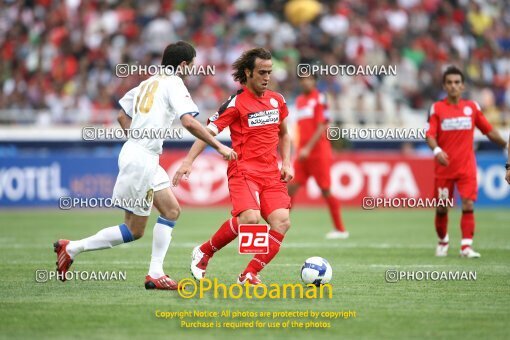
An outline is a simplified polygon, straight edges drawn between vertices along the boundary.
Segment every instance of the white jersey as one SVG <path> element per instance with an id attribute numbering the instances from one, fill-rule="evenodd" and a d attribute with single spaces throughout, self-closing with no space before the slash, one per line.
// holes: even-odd
<path id="1" fill-rule="evenodd" d="M 142 82 L 136 87 L 127 92 L 119 101 L 119 103 L 123 109 L 132 119 L 130 129 L 135 130 L 157 131 L 155 133 L 151 133 L 150 136 L 160 136 L 165 137 L 163 131 L 170 128 L 176 116 L 180 118 L 186 114 L 198 115 L 198 110 L 181 78 L 174 75 L 155 75 Z M 162 153 L 163 138 L 139 138 L 135 139 L 131 136 L 129 140 L 134 142 L 140 145 L 149 151 L 159 154 Z"/>

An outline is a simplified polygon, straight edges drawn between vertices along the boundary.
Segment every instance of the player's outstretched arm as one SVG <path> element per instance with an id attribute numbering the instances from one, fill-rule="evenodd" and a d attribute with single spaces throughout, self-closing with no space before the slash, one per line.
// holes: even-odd
<path id="1" fill-rule="evenodd" d="M 225 146 L 215 139 L 213 135 L 209 132 L 194 118 L 191 115 L 187 114 L 181 117 L 182 125 L 191 133 L 196 137 L 200 139 L 211 146 L 221 154 L 225 160 L 233 160 L 237 159 L 237 154 L 232 149 Z"/>
<path id="2" fill-rule="evenodd" d="M 427 135 L 426 140 L 426 141 L 428 145 L 433 152 L 439 163 L 444 166 L 448 166 L 449 162 L 448 155 L 439 147 L 436 139 L 432 137 L 428 136 Z"/>
<path id="3" fill-rule="evenodd" d="M 495 143 L 504 148 L 508 148 L 508 144 L 507 143 L 496 129 L 492 129 L 487 135 L 488 139 Z M 508 183 L 510 184 L 510 170 L 507 169 L 505 178 Z M 509 155 L 509 158 L 510 156 L 510 151 L 506 150 Z M 510 161 L 510 157 L 509 159 L 507 162 L 509 162 Z"/>
<path id="4" fill-rule="evenodd" d="M 502 137 L 499 132 L 495 129 L 494 129 L 487 133 L 487 135 L 488 139 L 502 147 L 505 148 L 507 147 L 507 143 Z"/>
<path id="5" fill-rule="evenodd" d="M 279 149 L 282 160 L 281 179 L 286 182 L 289 182 L 293 177 L 293 173 L 291 165 L 290 157 L 290 153 L 291 141 L 287 126 L 287 119 L 284 119 L 280 125 L 279 136 Z"/>
<path id="6" fill-rule="evenodd" d="M 174 175 L 172 181 L 173 187 L 177 186 L 182 178 L 188 179 L 191 172 L 193 161 L 203 152 L 207 145 L 203 140 L 197 139 L 192 146 L 190 150 L 182 163 L 179 168 Z M 214 134 L 213 132 L 207 129 L 213 136 Z"/>

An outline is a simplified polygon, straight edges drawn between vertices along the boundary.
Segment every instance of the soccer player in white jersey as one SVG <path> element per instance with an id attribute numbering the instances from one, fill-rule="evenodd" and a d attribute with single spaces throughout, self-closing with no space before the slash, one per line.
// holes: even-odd
<path id="1" fill-rule="evenodd" d="M 145 289 L 177 290 L 177 283 L 163 272 L 163 262 L 171 240 L 171 234 L 180 213 L 180 207 L 170 188 L 169 176 L 159 165 L 159 156 L 162 151 L 163 139 L 137 139 L 129 138 L 124 144 L 118 158 L 119 172 L 113 191 L 113 199 L 125 212 L 124 223 L 103 229 L 94 235 L 77 241 L 61 240 L 54 243 L 54 250 L 57 254 L 57 269 L 60 279 L 65 281 L 65 274 L 78 254 L 85 251 L 104 249 L 136 240 L 143 236 L 153 203 L 160 213 L 153 231 L 152 253 L 149 272 L 145 281 Z M 183 126 L 195 136 L 213 147 L 227 160 L 236 159 L 237 155 L 233 150 L 218 142 L 194 117 L 198 114 L 198 110 L 182 80 L 176 73 L 163 72 L 144 81 L 128 92 L 119 102 L 122 108 L 118 119 L 122 129 L 165 129 L 170 127 L 176 115 L 180 120 Z M 166 70 L 183 70 L 192 64 L 196 53 L 195 49 L 188 43 L 180 41 L 166 47 L 161 61 Z"/>

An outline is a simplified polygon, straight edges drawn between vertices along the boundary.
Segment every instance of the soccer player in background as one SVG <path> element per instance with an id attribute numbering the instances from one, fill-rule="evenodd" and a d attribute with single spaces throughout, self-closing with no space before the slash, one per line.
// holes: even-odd
<path id="1" fill-rule="evenodd" d="M 261 283 L 258 273 L 275 257 L 279 250 L 285 234 L 290 227 L 289 211 L 290 205 L 286 184 L 293 177 L 290 160 L 290 137 L 287 130 L 287 121 L 288 111 L 286 103 L 282 95 L 267 89 L 272 69 L 271 53 L 263 48 L 255 48 L 244 52 L 233 64 L 234 71 L 233 76 L 243 87 L 229 98 L 209 120 L 207 128 L 212 135 L 216 135 L 229 126 L 232 142 L 232 146 L 238 156 L 237 160 L 230 161 L 227 172 L 230 197 L 233 206 L 232 217 L 224 222 L 212 237 L 201 245 L 194 248 L 192 254 L 191 271 L 196 280 L 204 278 L 208 263 L 215 253 L 235 239 L 239 233 L 239 224 L 258 224 L 261 217 L 270 224 L 269 239 L 269 254 L 256 254 L 246 268 L 239 276 L 237 282 L 241 284 L 249 283 L 255 285 Z M 177 185 L 182 177 L 189 175 L 194 160 L 205 148 L 206 144 L 197 140 L 173 178 L 173 184 Z M 277 147 L 283 160 L 281 170 L 278 166 Z"/>
<path id="2" fill-rule="evenodd" d="M 180 214 L 180 207 L 170 188 L 170 181 L 168 175 L 159 165 L 159 156 L 162 151 L 163 139 L 137 139 L 129 138 L 124 144 L 119 155 L 119 173 L 113 191 L 113 199 L 125 212 L 124 223 L 103 229 L 94 235 L 77 241 L 61 240 L 55 242 L 54 249 L 57 254 L 57 270 L 65 282 L 65 274 L 78 254 L 82 252 L 109 248 L 138 239 L 143 236 L 153 203 L 161 214 L 153 230 L 153 241 L 150 267 L 145 282 L 146 289 L 177 290 L 177 283 L 163 272 L 163 262 L 170 244 L 172 231 Z M 163 74 L 152 76 L 128 92 L 119 101 L 122 108 L 118 119 L 122 129 L 165 129 L 170 127 L 175 117 L 179 117 L 184 127 L 194 135 L 213 147 L 227 160 L 235 159 L 236 155 L 231 149 L 223 145 L 210 135 L 194 117 L 198 114 L 198 110 L 182 80 L 177 74 Z M 180 41 L 166 47 L 162 60 L 162 65 L 175 70 L 182 69 L 191 65 L 196 55 L 195 49 L 188 43 Z"/>
<path id="3" fill-rule="evenodd" d="M 472 245 L 475 227 L 474 208 L 474 202 L 477 197 L 477 174 L 476 161 L 473 147 L 475 126 L 492 141 L 504 148 L 506 143 L 497 130 L 493 129 L 482 113 L 479 104 L 473 101 L 461 99 L 464 88 L 464 74 L 456 67 L 450 65 L 443 74 L 443 87 L 447 94 L 446 98 L 432 104 L 428 119 L 429 125 L 426 135 L 427 143 L 434 153 L 435 159 L 435 197 L 439 199 L 453 198 L 454 187 L 456 186 L 462 201 L 461 231 L 462 235 L 460 256 L 470 258 L 477 258 L 481 255 L 472 249 Z M 439 240 L 436 250 L 436 256 L 443 257 L 448 255 L 449 239 L 447 230 L 448 222 L 448 210 L 444 207 L 436 207 L 435 226 Z"/>
<path id="4" fill-rule="evenodd" d="M 335 230 L 329 232 L 325 237 L 329 239 L 344 239 L 348 238 L 349 234 L 345 229 L 341 219 L 340 206 L 339 202 L 330 192 L 331 182 L 330 170 L 332 163 L 332 150 L 331 145 L 326 135 L 326 131 L 329 120 L 326 98 L 324 94 L 320 93 L 316 87 L 316 78 L 312 76 L 299 78 L 303 93 L 296 98 L 296 115 L 298 127 L 298 137 L 299 141 L 296 153 L 297 157 L 294 163 L 295 178 L 288 186 L 289 195 L 293 201 L 301 185 L 305 185 L 308 178 L 312 175 L 321 190 L 322 195 L 327 203 L 334 226 Z"/>

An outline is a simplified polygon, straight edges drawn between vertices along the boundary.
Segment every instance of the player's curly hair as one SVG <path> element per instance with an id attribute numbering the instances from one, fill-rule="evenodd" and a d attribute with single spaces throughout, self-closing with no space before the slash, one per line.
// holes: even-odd
<path id="1" fill-rule="evenodd" d="M 248 69 L 250 72 L 250 77 L 252 74 L 255 67 L 255 62 L 256 58 L 267 60 L 271 60 L 272 56 L 270 52 L 264 48 L 254 48 L 244 52 L 232 65 L 234 72 L 232 75 L 235 81 L 237 81 L 242 84 L 244 84 L 248 81 L 245 73 L 245 69 Z"/>
<path id="2" fill-rule="evenodd" d="M 450 67 L 449 65 L 445 71 L 444 71 L 442 79 L 443 84 L 444 84 L 448 75 L 459 75 L 461 78 L 461 82 L 464 83 L 464 76 L 463 72 L 457 67 L 452 65 Z"/>

